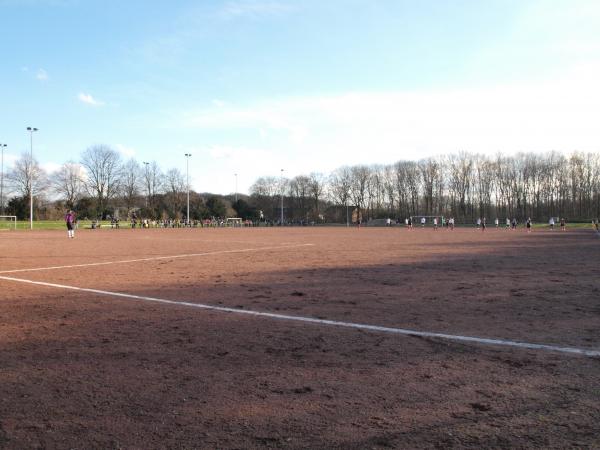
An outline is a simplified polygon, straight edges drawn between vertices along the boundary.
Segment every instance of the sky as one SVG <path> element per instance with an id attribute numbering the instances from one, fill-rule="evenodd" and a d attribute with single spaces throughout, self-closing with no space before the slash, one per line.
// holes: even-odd
<path id="1" fill-rule="evenodd" d="M 186 174 L 186 153 L 191 153 L 189 172 L 192 189 L 201 192 L 244 193 L 259 176 L 293 176 L 315 172 L 328 173 L 341 165 L 390 163 L 464 151 L 485 154 L 558 151 L 600 151 L 600 8 L 598 0 L 228 0 L 180 1 L 137 0 L 0 0 L 0 143 L 6 143 L 5 170 L 24 152 L 31 150 L 27 126 L 39 128 L 33 137 L 33 155 L 50 172 L 69 160 L 78 161 L 86 148 L 96 144 L 110 145 L 126 160 L 156 161 L 164 171 L 176 167 Z"/>

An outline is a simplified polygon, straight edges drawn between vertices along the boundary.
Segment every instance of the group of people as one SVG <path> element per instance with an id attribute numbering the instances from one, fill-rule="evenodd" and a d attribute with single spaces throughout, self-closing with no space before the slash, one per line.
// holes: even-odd
<path id="1" fill-rule="evenodd" d="M 507 217 L 505 223 L 507 229 L 516 230 L 517 228 L 518 222 L 516 218 L 511 219 Z M 477 228 L 485 232 L 486 224 L 486 218 L 477 218 Z M 526 220 L 525 225 L 527 232 L 531 232 L 533 222 L 530 216 Z M 566 221 L 563 217 L 560 220 L 560 226 L 562 231 L 566 231 Z M 549 226 L 553 231 L 555 224 L 555 218 L 551 217 L 549 221 Z M 496 228 L 499 228 L 499 220 L 497 217 L 494 222 Z"/>
<path id="2" fill-rule="evenodd" d="M 443 217 L 433 217 L 431 222 L 435 231 L 439 226 L 454 230 L 455 222 L 454 216 L 447 219 Z M 485 231 L 488 225 L 486 217 L 480 217 L 475 222 L 478 230 Z M 515 219 L 506 218 L 505 223 L 507 229 L 516 230 L 519 222 Z M 412 216 L 404 219 L 404 224 L 407 229 L 413 229 L 414 219 Z M 531 232 L 533 224 L 532 220 L 529 216 L 525 222 L 525 227 L 529 233 Z M 566 231 L 566 218 L 560 218 L 559 221 L 561 230 Z M 420 223 L 421 227 L 425 227 L 427 223 L 427 217 L 420 217 Z M 554 230 L 555 222 L 555 218 L 550 218 L 549 223 L 550 228 Z M 500 220 L 496 217 L 494 224 L 496 228 L 500 228 Z M 594 220 L 593 225 L 597 231 L 598 229 L 598 222 Z M 386 223 L 387 226 L 391 226 L 391 219 L 387 218 Z M 396 224 L 400 223 L 400 219 L 397 219 Z"/>
<path id="3" fill-rule="evenodd" d="M 187 220 L 171 219 L 167 219 L 159 221 L 144 219 L 138 220 L 134 215 L 131 219 L 131 228 L 136 228 L 139 223 L 139 228 L 148 228 L 153 227 L 168 228 L 218 226 L 224 226 L 224 221 L 211 220 L 207 219 L 203 221 L 192 220 L 188 225 Z M 74 211 L 68 210 L 65 216 L 65 220 L 69 238 L 74 238 L 77 225 L 77 219 Z M 438 223 L 438 217 L 433 217 L 432 222 L 434 230 L 437 230 L 439 225 L 453 231 L 455 224 L 454 216 L 447 219 L 441 216 Z M 485 232 L 487 225 L 487 220 L 484 216 L 476 220 L 477 229 Z M 505 223 L 507 229 L 516 230 L 518 223 L 517 218 L 510 219 L 507 217 Z M 407 217 L 404 221 L 406 228 L 410 230 L 413 228 L 413 217 Z M 111 218 L 111 228 L 119 228 L 120 223 L 119 219 Z M 528 217 L 525 224 L 527 232 L 531 232 L 532 226 L 532 219 Z M 559 219 L 560 227 L 562 231 L 566 231 L 566 220 L 564 217 Z M 549 220 L 549 226 L 552 231 L 556 224 L 556 219 L 552 216 Z M 598 220 L 593 220 L 592 224 L 595 230 L 599 231 L 599 225 Z M 426 217 L 421 217 L 420 221 L 421 227 L 425 227 L 427 221 Z M 392 222 L 389 217 L 386 221 L 386 226 L 391 226 Z M 499 228 L 499 220 L 497 217 L 494 222 L 496 228 Z M 396 219 L 396 224 L 400 223 L 400 219 Z"/>
<path id="4" fill-rule="evenodd" d="M 559 219 L 560 223 L 560 227 L 562 231 L 566 231 L 566 222 L 565 218 L 561 218 Z M 555 218 L 553 217 L 551 217 L 549 221 L 549 225 L 552 230 L 554 229 L 555 223 Z"/>
<path id="5" fill-rule="evenodd" d="M 437 217 L 433 217 L 432 222 L 434 229 L 437 230 L 439 226 L 454 230 L 455 220 L 452 216 L 447 220 L 443 217 L 439 218 Z M 410 230 L 413 229 L 413 216 L 404 219 L 404 223 L 406 228 Z M 425 227 L 427 222 L 426 217 L 421 217 L 420 221 L 421 227 Z M 400 224 L 400 218 L 395 222 Z M 388 226 L 390 226 L 390 219 L 388 219 Z"/>

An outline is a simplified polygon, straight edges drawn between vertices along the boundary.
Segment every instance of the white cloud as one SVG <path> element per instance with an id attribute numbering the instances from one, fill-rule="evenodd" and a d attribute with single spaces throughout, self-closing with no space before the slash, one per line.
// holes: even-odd
<path id="1" fill-rule="evenodd" d="M 211 145 L 203 147 L 183 147 L 177 150 L 181 154 L 190 152 L 193 156 L 189 160 L 189 166 L 190 182 L 193 189 L 199 192 L 216 192 L 226 194 L 234 192 L 237 177 L 238 192 L 248 192 L 250 185 L 260 176 L 273 173 L 279 175 L 285 156 L 281 151 L 254 146 L 220 145 Z M 181 165 L 183 169 L 185 172 L 185 165 Z"/>
<path id="2" fill-rule="evenodd" d="M 118 152 L 123 156 L 127 158 L 131 158 L 135 156 L 136 152 L 133 148 L 127 147 L 121 144 L 116 144 L 115 146 Z"/>
<path id="3" fill-rule="evenodd" d="M 48 174 L 52 174 L 60 169 L 62 165 L 57 163 L 51 162 L 44 162 L 46 163 L 41 163 L 40 165 L 44 171 Z"/>
<path id="4" fill-rule="evenodd" d="M 596 80 L 600 78 L 600 64 L 578 66 L 558 79 L 535 84 L 519 84 L 481 88 L 425 91 L 353 92 L 342 95 L 292 98 L 257 102 L 253 104 L 212 108 L 187 115 L 186 126 L 210 129 L 213 136 L 221 137 L 226 150 L 228 136 L 255 131 L 256 141 L 248 141 L 249 146 L 258 145 L 278 154 L 277 164 L 290 168 L 292 172 L 327 171 L 344 164 L 393 162 L 400 159 L 416 159 L 463 150 L 492 154 L 497 152 L 514 153 L 521 151 L 577 150 L 600 151 L 600 129 L 597 125 L 597 106 L 600 102 L 600 93 Z M 218 149 L 213 152 L 214 157 L 232 156 L 232 151 Z M 263 160 L 259 157 L 249 163 L 254 170 L 259 170 Z M 277 170 L 275 165 L 268 170 Z"/>
<path id="5" fill-rule="evenodd" d="M 83 93 L 79 93 L 78 95 L 78 99 L 82 102 L 84 103 L 95 107 L 104 105 L 104 102 L 94 99 L 92 95 L 90 94 Z"/>
<path id="6" fill-rule="evenodd" d="M 48 76 L 47 72 L 43 69 L 38 69 L 37 73 L 36 74 L 36 79 L 40 80 L 41 81 L 47 81 L 49 77 Z"/>
<path id="7" fill-rule="evenodd" d="M 5 150 L 4 153 L 4 172 L 6 177 L 7 172 L 11 170 L 14 165 L 14 164 L 20 157 L 19 155 L 11 153 Z M 6 184 L 6 180 L 5 178 L 5 182 Z"/>

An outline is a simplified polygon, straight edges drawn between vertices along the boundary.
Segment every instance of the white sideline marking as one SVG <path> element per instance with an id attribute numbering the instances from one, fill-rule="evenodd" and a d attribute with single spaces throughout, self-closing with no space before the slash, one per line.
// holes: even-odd
<path id="1" fill-rule="evenodd" d="M 124 293 L 50 283 L 10 277 L 0 276 L 1 280 L 11 281 L 43 286 L 91 293 L 108 296 L 147 301 L 165 304 L 191 307 L 215 311 L 276 319 L 341 327 L 383 332 L 404 335 L 434 338 L 465 342 L 472 342 L 482 344 L 513 347 L 581 355 L 591 357 L 600 357 L 600 350 L 591 350 L 587 349 L 521 342 L 505 340 L 474 337 L 413 330 L 339 321 L 287 315 L 217 306 L 164 299 Z"/>
<path id="2" fill-rule="evenodd" d="M 214 255 L 232 253 L 242 253 L 266 250 L 272 250 L 292 248 L 296 248 L 306 246 L 314 246 L 315 244 L 306 243 L 308 244 L 299 244 L 278 246 L 255 248 L 228 250 L 188 254 L 169 256 L 161 256 L 135 259 L 89 263 L 70 265 L 55 266 L 35 268 L 16 269 L 12 270 L 0 271 L 0 274 L 16 273 L 25 272 L 62 269 L 71 268 L 86 267 L 108 265 L 157 260 L 182 258 Z"/>

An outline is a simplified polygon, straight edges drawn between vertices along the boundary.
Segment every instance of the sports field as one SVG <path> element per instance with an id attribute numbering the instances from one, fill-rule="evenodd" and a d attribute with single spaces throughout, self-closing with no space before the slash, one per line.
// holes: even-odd
<path id="1" fill-rule="evenodd" d="M 562 231 L 451 230 L 389 228 L 240 228 L 224 229 L 79 230 L 71 241 L 64 231 L 9 231 L 0 233 L 0 448 L 298 448 L 543 447 L 600 447 L 600 238 L 590 229 Z"/>

